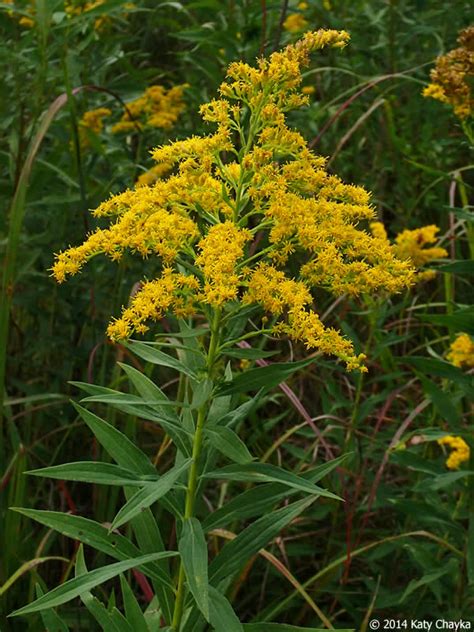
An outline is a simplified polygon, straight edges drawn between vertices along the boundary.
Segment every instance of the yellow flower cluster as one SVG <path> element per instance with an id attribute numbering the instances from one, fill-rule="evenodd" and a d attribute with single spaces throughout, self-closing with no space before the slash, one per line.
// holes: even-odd
<path id="1" fill-rule="evenodd" d="M 70 17 L 74 17 L 82 15 L 104 4 L 107 0 L 94 0 L 90 1 L 86 0 L 65 0 L 64 11 Z M 111 19 L 109 15 L 105 14 L 96 18 L 94 22 L 94 29 L 99 32 L 111 24 Z M 127 11 L 136 7 L 133 2 L 124 2 L 121 8 Z M 126 18 L 129 14 L 125 13 L 121 16 Z"/>
<path id="2" fill-rule="evenodd" d="M 470 368 L 474 368 L 474 342 L 470 336 L 466 333 L 462 333 L 457 335 L 456 339 L 451 343 L 447 358 L 454 366 L 461 368 L 465 367 Z"/>
<path id="3" fill-rule="evenodd" d="M 28 28 L 33 28 L 35 22 L 34 18 L 35 12 L 35 4 L 33 0 L 30 0 L 28 9 L 32 17 L 15 13 L 12 9 L 7 9 L 7 14 L 13 19 L 18 20 L 18 24 L 23 27 Z M 14 0 L 5 0 L 5 4 L 9 5 L 13 5 L 15 4 Z"/>
<path id="4" fill-rule="evenodd" d="M 324 327 L 315 310 L 307 309 L 307 305 L 312 303 L 312 296 L 307 286 L 303 282 L 290 279 L 281 271 L 270 265 L 262 262 L 250 274 L 247 292 L 244 296 L 244 303 L 259 303 L 268 312 L 279 317 L 285 310 L 287 314 L 287 322 L 280 322 L 275 328 L 275 333 L 285 334 L 297 341 L 302 341 L 308 349 L 317 349 L 324 353 L 335 355 L 344 360 L 349 370 L 356 368 L 367 370 L 361 364 L 365 357 L 363 354 L 354 357 L 352 345 L 349 341 L 344 339 L 336 330 Z"/>
<path id="5" fill-rule="evenodd" d="M 110 109 L 106 108 L 100 108 L 85 112 L 79 123 L 79 141 L 82 150 L 86 148 L 90 145 L 89 130 L 95 134 L 99 134 L 102 130 L 104 125 L 103 119 L 111 115 L 112 113 Z"/>
<path id="6" fill-rule="evenodd" d="M 118 220 L 108 229 L 99 229 L 92 233 L 83 244 L 58 254 L 52 269 L 53 275 L 60 284 L 68 276 L 76 274 L 90 258 L 103 252 L 113 260 L 119 260 L 127 249 L 144 257 L 153 254 L 160 257 L 168 264 L 174 261 L 180 249 L 198 235 L 198 230 L 194 221 L 168 198 L 168 194 L 178 196 L 178 191 L 173 187 L 174 181 L 168 182 L 161 187 L 140 187 L 133 191 L 129 190 L 101 204 L 95 211 L 95 216 L 118 215 Z"/>
<path id="7" fill-rule="evenodd" d="M 139 333 L 145 333 L 149 328 L 145 323 L 150 320 L 158 320 L 172 309 L 175 314 L 181 317 L 189 316 L 194 310 L 194 296 L 199 287 L 199 281 L 192 275 L 186 275 L 174 272 L 171 268 L 165 268 L 160 278 L 142 284 L 141 288 L 133 298 L 129 306 L 123 310 L 121 318 L 113 320 L 108 326 L 107 333 L 111 339 L 118 340 L 127 338 L 135 331 Z"/>
<path id="8" fill-rule="evenodd" d="M 430 76 L 431 82 L 423 91 L 423 97 L 430 97 L 452 106 L 455 113 L 461 120 L 471 116 L 474 106 L 474 100 L 471 87 L 474 75 L 474 26 L 471 26 L 460 32 L 458 39 L 459 47 L 450 51 L 445 55 L 438 57 L 435 68 L 431 70 Z"/>
<path id="9" fill-rule="evenodd" d="M 395 237 L 394 251 L 397 257 L 403 260 L 407 260 L 418 269 L 431 261 L 448 257 L 448 252 L 443 248 L 438 246 L 428 247 L 425 246 L 436 243 L 437 239 L 436 236 L 439 231 L 438 227 L 434 225 L 430 225 L 412 230 L 405 229 Z M 384 225 L 380 222 L 371 222 L 369 226 L 373 236 L 378 239 L 388 241 L 388 237 Z M 417 272 L 416 281 L 427 281 L 434 277 L 435 273 L 433 270 Z"/>
<path id="10" fill-rule="evenodd" d="M 459 469 L 459 466 L 464 462 L 469 461 L 470 455 L 470 449 L 466 442 L 461 437 L 447 435 L 438 440 L 438 444 L 447 446 L 452 450 L 446 462 L 446 466 L 450 469 L 454 470 Z"/>
<path id="11" fill-rule="evenodd" d="M 203 271 L 205 282 L 202 300 L 216 307 L 236 298 L 241 276 L 236 271 L 236 263 L 244 256 L 244 244 L 253 238 L 250 230 L 239 228 L 233 221 L 226 221 L 211 227 L 205 237 L 199 242 L 198 247 L 200 252 L 195 261 L 196 265 Z"/>
<path id="12" fill-rule="evenodd" d="M 350 369 L 362 369 L 363 356 L 356 355 L 351 342 L 336 330 L 325 327 L 313 306 L 312 287 L 322 287 L 333 293 L 398 292 L 413 283 L 414 271 L 411 262 L 400 260 L 386 238 L 375 237 L 357 226 L 360 222 L 375 219 L 368 192 L 360 187 L 346 184 L 325 170 L 325 159 L 313 154 L 300 134 L 286 126 L 286 112 L 308 102 L 300 89 L 302 68 L 309 63 L 310 52 L 326 45 L 343 47 L 350 37 L 343 31 L 321 30 L 307 33 L 302 39 L 252 66 L 241 62 L 232 63 L 220 91 L 221 97 L 200 108 L 203 118 L 218 128 L 207 136 L 190 138 L 159 147 L 152 154 L 159 166 L 172 174 L 110 198 L 96 209 L 95 216 L 116 218 L 109 228 L 92 233 L 83 245 L 59 254 L 52 271 L 58 282 L 78 271 L 91 256 L 101 252 L 117 260 L 126 249 L 144 256 L 159 256 L 164 271 L 156 280 L 145 283 L 123 315 L 110 326 L 109 334 L 115 341 L 129 336 L 134 331 L 145 331 L 147 320 L 158 320 L 166 311 L 179 315 L 191 312 L 209 314 L 209 308 L 232 312 L 253 303 L 274 316 L 274 332 L 287 335 L 311 348 L 343 359 Z M 268 317 L 262 312 L 262 329 Z M 297 276 L 293 279 L 288 272 L 289 267 Z"/>
<path id="13" fill-rule="evenodd" d="M 88 12 L 104 4 L 107 0 L 95 0 L 91 1 L 83 0 L 65 0 L 64 5 L 64 12 L 70 17 L 75 17 Z M 28 9 L 32 17 L 23 15 L 18 20 L 19 25 L 27 28 L 33 28 L 35 24 L 36 12 L 36 4 L 35 0 L 30 0 Z M 111 19 L 109 15 L 105 14 L 96 18 L 94 22 L 94 30 L 99 31 L 111 23 Z M 124 2 L 121 8 L 127 11 L 136 7 L 132 2 Z M 5 0 L 7 4 L 13 4 L 13 0 Z M 128 13 L 123 13 L 122 17 L 127 17 Z"/>
<path id="14" fill-rule="evenodd" d="M 183 95 L 187 85 L 183 84 L 167 89 L 160 85 L 153 85 L 146 89 L 144 93 L 136 99 L 126 104 L 126 108 L 120 121 L 112 127 L 112 133 L 126 133 L 149 127 L 155 128 L 170 129 L 176 122 L 179 116 L 185 108 L 183 100 Z"/>

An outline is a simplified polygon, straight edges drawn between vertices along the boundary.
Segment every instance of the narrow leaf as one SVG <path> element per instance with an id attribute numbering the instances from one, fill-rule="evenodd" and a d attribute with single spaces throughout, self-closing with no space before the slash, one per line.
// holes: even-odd
<path id="1" fill-rule="evenodd" d="M 210 583 L 214 585 L 221 580 L 236 573 L 248 560 L 280 533 L 280 531 L 288 525 L 315 501 L 315 497 L 311 496 L 263 516 L 254 522 L 246 528 L 233 540 L 227 543 L 212 562 L 209 568 Z"/>
<path id="2" fill-rule="evenodd" d="M 106 527 L 92 520 L 79 516 L 58 512 L 32 509 L 10 508 L 28 517 L 49 528 L 57 531 L 63 535 L 79 541 L 120 561 L 140 557 L 140 551 L 137 546 L 124 536 L 118 533 L 110 533 Z M 148 563 L 144 568 L 143 572 L 150 577 L 174 589 L 171 578 L 162 570 L 160 565 L 156 563 Z"/>
<path id="3" fill-rule="evenodd" d="M 205 429 L 205 433 L 210 443 L 213 447 L 233 461 L 242 464 L 250 462 L 253 458 L 244 442 L 238 436 L 234 431 L 229 428 L 224 426 L 208 425 Z"/>
<path id="4" fill-rule="evenodd" d="M 196 374 L 184 364 L 177 359 L 159 350 L 154 347 L 143 342 L 134 341 L 130 341 L 124 345 L 141 358 L 153 364 L 172 368 L 194 379 L 197 378 Z"/>
<path id="5" fill-rule="evenodd" d="M 210 610 L 210 621 L 212 626 L 216 632 L 243 632 L 243 628 L 228 599 L 212 586 L 209 586 Z"/>
<path id="6" fill-rule="evenodd" d="M 234 497 L 213 513 L 208 516 L 203 523 L 204 530 L 207 531 L 224 526 L 236 520 L 240 520 L 262 515 L 268 512 L 276 503 L 297 493 L 297 490 L 278 483 L 268 483 L 251 488 Z M 310 482 L 314 483 L 322 479 L 347 458 L 347 454 L 302 473 L 300 476 Z"/>
<path id="7" fill-rule="evenodd" d="M 296 371 L 309 365 L 314 362 L 314 358 L 308 358 L 298 362 L 288 363 L 274 363 L 267 366 L 251 369 L 236 376 L 232 381 L 223 383 L 220 387 L 218 391 L 220 395 L 227 395 L 255 390 L 262 388 L 271 389 L 287 379 Z"/>
<path id="8" fill-rule="evenodd" d="M 155 483 L 150 483 L 135 493 L 119 511 L 114 519 L 110 529 L 111 531 L 121 526 L 130 520 L 170 491 L 182 473 L 186 471 L 192 459 L 186 459 L 163 475 Z"/>
<path id="9" fill-rule="evenodd" d="M 68 581 L 54 589 L 28 605 L 13 612 L 10 616 L 19 616 L 41 611 L 45 609 L 58 606 L 67 602 L 105 582 L 130 569 L 151 562 L 176 555 L 176 551 L 156 553 L 141 556 L 130 560 L 119 562 L 90 571 L 80 575 Z"/>
<path id="10" fill-rule="evenodd" d="M 248 481 L 269 483 L 267 482 L 278 482 L 301 491 L 338 500 L 342 499 L 334 494 L 309 482 L 302 477 L 280 467 L 265 463 L 246 463 L 248 464 L 229 465 L 213 472 L 207 473 L 202 476 L 206 478 L 219 479 L 248 482 Z"/>
<path id="11" fill-rule="evenodd" d="M 138 602 L 132 590 L 123 575 L 120 575 L 120 580 L 124 606 L 127 621 L 131 625 L 133 632 L 149 632 L 149 630 L 144 615 Z"/>
<path id="12" fill-rule="evenodd" d="M 143 475 L 156 475 L 156 471 L 146 455 L 121 432 L 103 420 L 79 405 L 74 404 L 79 413 L 90 428 L 99 442 L 116 462 L 122 467 Z M 134 518 L 131 523 L 141 552 L 148 553 L 165 550 L 161 534 L 155 519 L 150 510 L 146 510 Z M 174 594 L 169 587 L 154 579 L 153 585 L 165 618 L 167 622 L 171 622 L 174 604 Z M 162 499 L 162 504 L 177 517 L 181 512 L 174 499 L 172 497 Z M 167 560 L 163 559 L 158 564 L 165 576 L 169 578 L 167 585 L 171 582 Z M 132 495 L 127 486 L 124 492 L 128 500 Z"/>
<path id="13" fill-rule="evenodd" d="M 129 470 L 139 472 L 145 475 L 156 475 L 156 470 L 146 455 L 132 442 L 122 433 L 114 427 L 78 404 L 73 402 L 75 408 L 101 444 L 113 459 L 122 467 Z"/>
<path id="14" fill-rule="evenodd" d="M 146 400 L 153 400 L 156 402 L 155 406 L 159 411 L 161 402 L 164 404 L 169 401 L 169 400 L 165 393 L 149 378 L 140 371 L 129 365 L 122 363 L 118 363 L 139 394 Z M 173 411 L 166 407 L 166 414 L 173 416 Z"/>
<path id="15" fill-rule="evenodd" d="M 41 616 L 42 620 L 45 630 L 53 632 L 70 632 L 68 627 L 55 611 L 54 609 L 48 609 L 41 612 Z M 44 594 L 38 583 L 35 587 L 36 596 L 39 598 Z"/>
<path id="16" fill-rule="evenodd" d="M 208 585 L 208 554 L 207 545 L 202 527 L 199 521 L 195 518 L 190 518 L 183 521 L 182 531 L 178 547 L 185 571 L 189 588 L 200 610 L 208 622 L 210 619 L 210 611 Z"/>
<path id="17" fill-rule="evenodd" d="M 85 482 L 90 483 L 122 486 L 126 485 L 133 486 L 143 486 L 151 481 L 138 477 L 131 471 L 116 465 L 104 462 L 86 461 L 84 462 L 73 462 L 26 472 L 26 474 L 64 480 Z"/>

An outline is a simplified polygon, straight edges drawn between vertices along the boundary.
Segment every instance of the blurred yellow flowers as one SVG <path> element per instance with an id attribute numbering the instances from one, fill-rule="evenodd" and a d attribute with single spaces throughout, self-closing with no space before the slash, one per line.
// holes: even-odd
<path id="1" fill-rule="evenodd" d="M 474 342 L 470 336 L 466 333 L 458 334 L 454 342 L 450 345 L 450 349 L 447 355 L 447 359 L 455 366 L 462 368 L 474 368 Z"/>
<path id="2" fill-rule="evenodd" d="M 160 85 L 153 85 L 146 89 L 144 93 L 136 99 L 127 103 L 126 108 L 122 116 L 121 120 L 112 127 L 112 133 L 125 133 L 132 132 L 150 127 L 155 128 L 169 129 L 174 125 L 185 108 L 183 100 L 183 93 L 187 86 L 183 84 L 167 89 Z"/>
<path id="3" fill-rule="evenodd" d="M 435 69 L 430 72 L 431 83 L 423 90 L 423 96 L 432 98 L 451 105 L 455 113 L 460 119 L 464 119 L 472 115 L 474 100 L 472 96 L 472 82 L 474 75 L 474 26 L 471 26 L 460 32 L 458 39 L 459 47 L 437 58 Z"/>
<path id="4" fill-rule="evenodd" d="M 469 460 L 470 456 L 470 449 L 466 442 L 460 437 L 447 435 L 438 440 L 438 445 L 445 445 L 452 450 L 448 457 L 446 464 L 448 468 L 453 470 L 458 469 L 461 464 Z"/>

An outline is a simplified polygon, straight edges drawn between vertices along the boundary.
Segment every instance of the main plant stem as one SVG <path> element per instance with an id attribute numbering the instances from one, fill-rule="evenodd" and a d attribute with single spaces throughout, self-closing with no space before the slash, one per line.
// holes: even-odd
<path id="1" fill-rule="evenodd" d="M 196 427 L 193 439 L 192 457 L 192 461 L 189 473 L 186 494 L 185 504 L 184 521 L 190 518 L 194 515 L 194 510 L 198 480 L 199 463 L 202 449 L 203 437 L 203 431 L 208 409 L 209 401 L 207 401 L 199 408 L 197 418 Z M 211 335 L 207 357 L 207 376 L 212 379 L 217 349 L 219 341 L 220 328 L 219 327 L 221 314 L 220 309 L 215 309 L 213 320 L 211 327 Z M 182 561 L 180 563 L 175 606 L 173 616 L 172 629 L 178 631 L 182 620 L 185 591 L 185 573 Z"/>

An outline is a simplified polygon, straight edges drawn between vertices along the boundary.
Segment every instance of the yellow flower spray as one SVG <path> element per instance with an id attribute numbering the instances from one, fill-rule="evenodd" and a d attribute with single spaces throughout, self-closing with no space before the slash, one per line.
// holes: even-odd
<path id="1" fill-rule="evenodd" d="M 221 97 L 201 107 L 202 118 L 217 127 L 215 132 L 203 137 L 193 137 L 156 148 L 152 157 L 170 175 L 150 185 L 145 184 L 110 198 L 94 211 L 95 217 L 111 217 L 111 227 L 94 231 L 82 245 L 58 254 L 52 272 L 58 282 L 79 271 L 88 259 L 102 252 L 115 261 L 127 251 L 162 261 L 163 275 L 145 284 L 119 318 L 109 326 L 108 335 L 115 341 L 146 330 L 150 321 L 159 320 L 166 311 L 178 315 L 203 313 L 208 319 L 215 310 L 231 313 L 249 304 L 257 304 L 274 319 L 273 331 L 303 342 L 308 348 L 334 355 L 345 361 L 349 369 L 363 369 L 363 356 L 355 355 L 352 344 L 336 330 L 324 327 L 313 305 L 312 288 L 321 287 L 337 295 L 400 291 L 413 283 L 414 273 L 411 263 L 397 257 L 395 249 L 387 240 L 364 231 L 358 224 L 375 218 L 369 195 L 362 187 L 346 184 L 325 170 L 325 160 L 309 150 L 301 134 L 286 125 L 286 112 L 306 104 L 308 98 L 300 90 L 302 68 L 308 64 L 310 52 L 327 45 L 343 48 L 350 37 L 343 31 L 322 30 L 307 33 L 302 39 L 252 66 L 241 62 L 232 63 L 220 91 Z M 296 279 L 288 275 L 288 263 L 300 265 Z"/>

